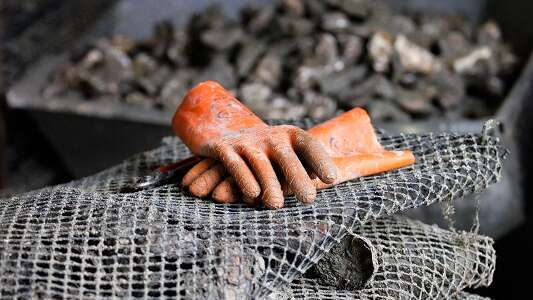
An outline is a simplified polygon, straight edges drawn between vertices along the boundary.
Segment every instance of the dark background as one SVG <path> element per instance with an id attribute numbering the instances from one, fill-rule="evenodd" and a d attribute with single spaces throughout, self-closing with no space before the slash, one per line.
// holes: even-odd
<path id="1" fill-rule="evenodd" d="M 40 130 L 38 124 L 27 111 L 9 109 L 6 104 L 6 93 L 9 88 L 31 65 L 44 55 L 66 50 L 112 6 L 117 5 L 116 1 L 95 0 L 90 1 L 42 0 L 1 0 L 0 5 L 0 194 L 5 196 L 71 180 L 75 178 L 68 170 L 57 153 Z M 533 43 L 533 2 L 525 0 L 515 1 L 423 1 L 392 1 L 398 6 L 406 5 L 424 8 L 431 5 L 434 9 L 459 11 L 467 15 L 475 22 L 488 19 L 495 19 L 501 26 L 506 39 L 512 41 L 514 50 L 523 58 L 529 56 Z M 531 253 L 532 253 L 531 209 L 530 200 L 531 190 L 528 183 L 532 181 L 526 177 L 525 194 L 528 220 L 525 224 L 498 240 L 496 244 L 498 259 L 494 283 L 490 288 L 483 290 L 482 294 L 500 299 L 522 299 L 530 294 L 530 276 L 523 274 L 523 267 L 532 265 Z M 206 6 L 210 1 L 168 1 L 146 2 L 147 9 L 133 9 L 143 1 L 133 0 L 128 3 L 119 3 L 120 7 L 117 11 L 117 20 L 123 14 L 133 14 L 137 24 L 124 24 L 118 23 L 114 30 L 137 37 L 146 36 L 151 32 L 151 28 L 142 24 L 163 17 L 171 17 L 170 12 L 180 11 L 186 6 L 188 11 L 196 11 Z M 230 16 L 235 11 L 234 7 L 241 6 L 248 1 L 224 1 L 224 7 Z M 526 133 L 531 126 L 528 118 L 523 118 L 521 125 Z M 178 17 L 172 19 L 176 24 L 183 24 L 186 19 Z M 532 149 L 525 138 L 520 146 L 526 149 Z M 524 107 L 523 115 L 528 115 L 529 107 Z M 524 165 L 528 171 L 529 161 L 525 160 Z M 270 2 L 265 0 L 256 2 Z"/>

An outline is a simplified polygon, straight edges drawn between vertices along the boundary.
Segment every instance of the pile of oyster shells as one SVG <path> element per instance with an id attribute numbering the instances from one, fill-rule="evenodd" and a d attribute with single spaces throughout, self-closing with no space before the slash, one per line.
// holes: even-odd
<path id="1" fill-rule="evenodd" d="M 52 74 L 49 84 L 43 91 L 45 97 L 57 97 L 74 91 L 88 100 L 107 95 L 129 104 L 154 109 L 174 110 L 187 90 L 196 83 L 206 80 L 216 80 L 234 92 L 236 96 L 263 118 L 329 118 L 342 111 L 358 106 L 366 108 L 375 120 L 406 121 L 431 117 L 456 118 L 477 118 L 490 115 L 504 98 L 517 71 L 517 59 L 503 41 L 499 27 L 491 21 L 475 27 L 460 17 L 433 13 L 396 13 L 381 1 L 361 0 L 282 0 L 275 4 L 258 7 L 248 7 L 242 10 L 238 21 L 226 19 L 218 7 L 211 7 L 190 19 L 187 26 L 178 29 L 169 22 L 157 23 L 151 38 L 137 42 L 120 36 L 99 40 L 73 54 L 69 63 Z"/>

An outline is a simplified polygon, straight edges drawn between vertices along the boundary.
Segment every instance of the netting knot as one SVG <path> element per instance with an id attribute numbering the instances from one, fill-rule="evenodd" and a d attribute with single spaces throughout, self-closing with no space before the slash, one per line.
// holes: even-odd
<path id="1" fill-rule="evenodd" d="M 484 122 L 481 133 L 481 143 L 485 145 L 487 142 L 487 138 L 489 137 L 493 137 L 497 138 L 499 136 L 503 133 L 503 126 L 501 122 L 497 120 L 491 119 L 490 119 L 485 122 Z"/>

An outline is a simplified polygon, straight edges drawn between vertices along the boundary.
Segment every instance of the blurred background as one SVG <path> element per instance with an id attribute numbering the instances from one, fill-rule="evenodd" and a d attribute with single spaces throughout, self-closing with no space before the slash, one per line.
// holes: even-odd
<path id="1" fill-rule="evenodd" d="M 357 105 L 368 109 L 376 126 L 390 133 L 439 131 L 480 132 L 485 121 L 494 117 L 502 123 L 495 131 L 511 151 L 501 182 L 482 194 L 456 204 L 455 227 L 469 229 L 476 211 L 480 214 L 480 231 L 495 238 L 498 258 L 494 284 L 483 293 L 497 298 L 522 298 L 527 289 L 528 276 L 522 276 L 520 266 L 531 265 L 531 179 L 530 138 L 533 86 L 533 62 L 530 58 L 533 42 L 533 3 L 529 1 L 453 0 L 366 1 L 362 0 L 236 0 L 224 1 L 190 0 L 129 1 L 1 0 L 0 8 L 0 195 L 4 197 L 90 175 L 116 164 L 136 153 L 156 147 L 164 136 L 171 135 L 170 118 L 188 88 L 202 80 L 218 80 L 264 119 L 326 119 Z M 439 207 L 418 209 L 407 213 L 428 223 L 448 224 Z"/>

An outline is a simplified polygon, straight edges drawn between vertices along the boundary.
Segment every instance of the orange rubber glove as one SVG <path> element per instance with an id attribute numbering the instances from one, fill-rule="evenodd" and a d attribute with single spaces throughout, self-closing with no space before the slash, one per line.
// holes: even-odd
<path id="1" fill-rule="evenodd" d="M 379 173 L 409 165 L 414 163 L 415 159 L 411 151 L 387 151 L 379 143 L 367 113 L 362 108 L 355 108 L 308 130 L 309 134 L 319 141 L 333 160 L 337 170 L 337 179 L 332 183 L 324 183 L 317 179 L 313 180 L 314 185 L 319 189 L 360 177 Z M 223 167 L 212 160 L 204 160 L 191 169 L 183 178 L 182 185 L 188 186 L 192 194 L 206 196 L 212 192 L 212 198 L 218 202 L 225 203 L 237 202 L 240 196 L 234 185 L 232 178 L 225 178 Z M 284 185 L 283 190 L 286 195 L 291 194 L 290 186 Z M 245 197 L 244 200 L 249 203 L 256 202 Z"/>
<path id="2" fill-rule="evenodd" d="M 213 164 L 213 160 L 203 161 L 193 168 L 195 171 L 204 170 L 202 180 L 206 183 L 213 182 L 213 176 L 221 180 L 226 169 L 246 198 L 255 199 L 262 193 L 265 206 L 272 208 L 282 207 L 284 199 L 281 187 L 272 164 L 276 165 L 282 172 L 288 185 L 298 199 L 306 203 L 314 201 L 316 194 L 316 188 L 299 158 L 325 183 L 333 183 L 336 178 L 336 169 L 332 161 L 321 144 L 302 129 L 290 125 L 269 126 L 263 122 L 219 84 L 215 82 L 210 81 L 199 84 L 188 92 L 174 115 L 172 123 L 175 132 L 194 154 L 211 158 L 222 163 L 214 168 L 206 170 Z M 206 191 L 215 187 L 204 184 Z"/>

